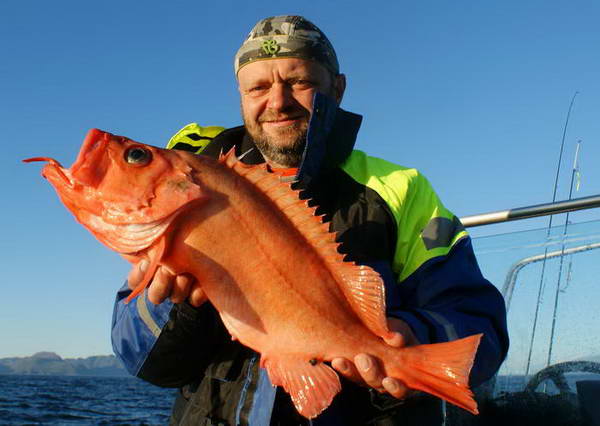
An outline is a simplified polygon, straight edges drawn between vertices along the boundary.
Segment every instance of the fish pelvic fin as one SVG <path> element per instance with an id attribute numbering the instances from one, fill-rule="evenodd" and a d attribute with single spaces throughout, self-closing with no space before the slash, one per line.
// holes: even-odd
<path id="1" fill-rule="evenodd" d="M 317 416 L 330 405 L 336 394 L 340 392 L 341 388 L 339 377 L 333 369 L 319 360 L 302 358 L 290 355 L 291 356 L 268 358 L 264 363 L 272 384 L 276 386 L 282 386 L 290 396 L 295 407 L 302 416 L 311 419 Z"/>
<path id="2" fill-rule="evenodd" d="M 140 282 L 125 300 L 126 305 L 134 298 L 144 291 L 145 288 L 149 285 L 155 274 L 166 251 L 167 241 L 167 237 L 163 234 L 153 246 L 149 249 L 148 254 L 150 258 L 150 264 L 144 276 Z"/>
<path id="3" fill-rule="evenodd" d="M 464 338 L 448 342 L 433 344 L 427 344 L 408 347 L 403 348 L 399 355 L 400 359 L 395 362 L 396 368 L 392 366 L 388 372 L 390 376 L 398 378 L 404 382 L 407 387 L 429 393 L 447 401 L 474 414 L 478 414 L 477 404 L 468 385 L 469 376 L 482 333 Z"/>

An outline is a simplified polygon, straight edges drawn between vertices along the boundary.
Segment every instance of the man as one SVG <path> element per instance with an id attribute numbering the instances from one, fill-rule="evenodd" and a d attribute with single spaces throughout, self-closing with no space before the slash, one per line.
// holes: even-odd
<path id="1" fill-rule="evenodd" d="M 233 147 L 247 164 L 267 163 L 271 171 L 296 179 L 305 196 L 314 201 L 338 235 L 348 259 L 374 267 L 385 281 L 389 327 L 398 333 L 387 344 L 398 346 L 447 341 L 477 333 L 485 333 L 470 378 L 475 387 L 494 375 L 508 348 L 504 304 L 500 293 L 480 275 L 469 238 L 457 218 L 442 205 L 426 180 L 418 172 L 352 151 L 361 117 L 338 108 L 347 85 L 329 40 L 316 26 L 300 16 L 282 16 L 263 19 L 255 26 L 235 56 L 235 70 L 238 79 L 244 126 L 222 131 L 201 153 L 214 156 Z M 126 306 L 123 301 L 140 279 L 148 262 L 141 262 L 130 272 L 128 283 L 118 292 L 113 321 L 113 347 L 131 373 L 160 386 L 181 387 L 171 420 L 172 424 L 236 424 L 267 425 L 308 424 L 294 409 L 287 394 L 272 387 L 264 371 L 258 367 L 258 354 L 231 340 L 215 310 L 208 303 L 200 305 L 203 297 L 186 275 L 175 276 L 164 268 L 158 270 L 148 291 Z M 384 376 L 377 359 L 361 353 L 352 360 L 334 359 L 331 364 L 346 380 L 331 406 L 311 423 L 317 425 L 410 424 L 427 425 L 442 424 L 442 404 L 435 398 L 413 393 L 398 380 Z M 188 132 L 175 138 L 185 147 L 186 139 L 199 140 L 207 136 Z"/>

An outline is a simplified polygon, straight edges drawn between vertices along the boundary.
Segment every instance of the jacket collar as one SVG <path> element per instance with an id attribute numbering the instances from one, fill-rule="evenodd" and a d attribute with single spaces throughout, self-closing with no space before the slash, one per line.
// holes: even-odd
<path id="1" fill-rule="evenodd" d="M 307 141 L 297 179 L 308 184 L 322 172 L 338 166 L 349 156 L 353 149 L 361 122 L 362 116 L 344 110 L 338 107 L 334 99 L 320 93 L 316 93 L 313 100 L 313 113 L 310 120 L 307 135 Z"/>

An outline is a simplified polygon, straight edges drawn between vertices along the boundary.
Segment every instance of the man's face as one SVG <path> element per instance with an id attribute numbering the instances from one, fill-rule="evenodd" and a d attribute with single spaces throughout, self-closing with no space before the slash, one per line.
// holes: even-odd
<path id="1" fill-rule="evenodd" d="M 342 79 L 340 75 L 335 81 L 331 75 L 323 66 L 311 61 L 293 58 L 257 61 L 244 66 L 238 73 L 238 78 L 243 119 L 248 132 L 267 161 L 277 167 L 294 167 L 299 165 L 304 147 L 312 107 L 313 96 L 317 91 L 333 97 L 339 102 L 343 93 L 343 88 L 338 81 Z"/>

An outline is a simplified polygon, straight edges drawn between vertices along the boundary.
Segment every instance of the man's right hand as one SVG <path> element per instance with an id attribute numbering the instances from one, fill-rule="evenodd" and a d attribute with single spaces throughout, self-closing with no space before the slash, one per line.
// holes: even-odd
<path id="1" fill-rule="evenodd" d="M 181 303 L 187 300 L 192 306 L 199 307 L 206 299 L 204 293 L 200 287 L 196 285 L 195 279 L 190 274 L 176 274 L 165 266 L 159 265 L 150 283 L 147 288 L 147 296 L 150 301 L 155 304 L 159 304 L 168 298 L 174 303 Z M 134 264 L 128 275 L 128 285 L 131 290 L 135 289 L 141 282 L 149 265 L 148 260 L 142 259 L 138 263 Z"/>

